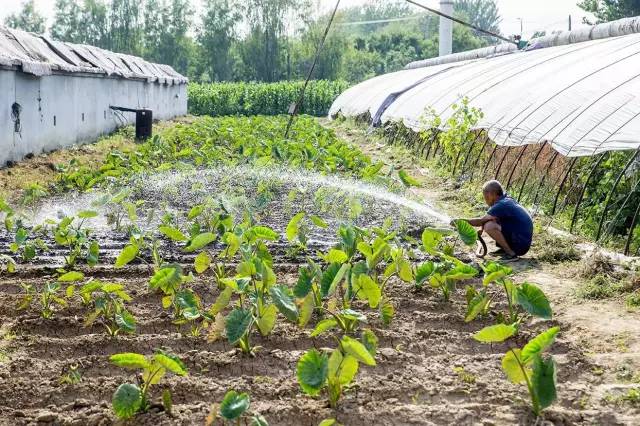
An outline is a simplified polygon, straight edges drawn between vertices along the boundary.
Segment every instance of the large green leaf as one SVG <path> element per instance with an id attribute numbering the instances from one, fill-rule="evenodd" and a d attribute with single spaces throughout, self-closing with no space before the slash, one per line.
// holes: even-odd
<path id="1" fill-rule="evenodd" d="M 250 310 L 240 309 L 234 309 L 227 317 L 225 327 L 227 337 L 230 343 L 235 344 L 241 339 L 250 327 L 252 320 L 252 314 Z"/>
<path id="2" fill-rule="evenodd" d="M 175 293 L 182 281 L 182 268 L 178 265 L 168 265 L 158 270 L 150 280 L 150 287 L 154 289 L 160 289 L 166 294 L 171 294 Z"/>
<path id="3" fill-rule="evenodd" d="M 176 356 L 162 351 L 158 351 L 154 356 L 154 360 L 164 368 L 169 371 L 177 375 L 182 376 L 187 375 L 186 367 L 182 361 Z"/>
<path id="4" fill-rule="evenodd" d="M 220 312 L 227 307 L 233 294 L 234 289 L 230 286 L 227 286 L 219 295 L 214 303 L 208 312 L 210 315 L 214 316 Z"/>
<path id="5" fill-rule="evenodd" d="M 257 319 L 256 324 L 261 334 L 265 336 L 271 333 L 276 323 L 278 308 L 272 304 L 262 308 Z"/>
<path id="6" fill-rule="evenodd" d="M 140 389 L 137 385 L 126 383 L 119 386 L 113 395 L 112 402 L 113 409 L 117 417 L 123 419 L 128 419 L 134 416 L 138 412 L 141 407 L 142 401 L 142 394 Z"/>
<path id="7" fill-rule="evenodd" d="M 361 274 L 353 283 L 353 290 L 356 295 L 360 298 L 369 301 L 369 306 L 373 309 L 377 308 L 380 302 L 382 295 L 380 287 L 366 274 Z"/>
<path id="8" fill-rule="evenodd" d="M 484 328 L 478 332 L 472 337 L 476 340 L 483 343 L 497 343 L 502 342 L 506 340 L 516 334 L 517 330 L 514 325 L 498 324 L 497 325 L 489 326 Z"/>
<path id="9" fill-rule="evenodd" d="M 217 238 L 216 234 L 209 232 L 205 232 L 207 233 L 202 233 L 196 236 L 191 240 L 189 244 L 184 250 L 186 252 L 193 252 L 199 250 L 203 248 L 212 242 Z"/>
<path id="10" fill-rule="evenodd" d="M 434 263 L 431 261 L 427 261 L 419 266 L 416 270 L 415 274 L 415 278 L 416 284 L 421 285 L 434 273 L 435 269 Z"/>
<path id="11" fill-rule="evenodd" d="M 121 312 L 115 314 L 115 319 L 116 323 L 120 329 L 125 331 L 131 333 L 135 332 L 136 326 L 136 321 L 134 316 L 128 311 L 123 309 Z"/>
<path id="12" fill-rule="evenodd" d="M 139 251 L 138 245 L 128 244 L 130 245 L 125 246 L 118 256 L 115 263 L 115 268 L 120 268 L 126 265 L 135 259 Z"/>
<path id="13" fill-rule="evenodd" d="M 297 364 L 297 374 L 298 382 L 305 393 L 311 396 L 315 396 L 319 394 L 327 379 L 328 373 L 328 359 L 326 355 L 321 353 L 315 349 L 312 349 L 304 354 L 299 360 Z"/>
<path id="14" fill-rule="evenodd" d="M 220 413 L 224 419 L 231 421 L 240 418 L 246 411 L 249 407 L 250 403 L 250 397 L 245 393 L 239 393 L 234 390 L 231 390 L 226 393 L 220 406 Z"/>
<path id="15" fill-rule="evenodd" d="M 465 322 L 470 322 L 472 321 L 485 310 L 490 301 L 490 297 L 487 295 L 478 294 L 472 298 L 468 305 L 467 312 L 465 318 Z"/>
<path id="16" fill-rule="evenodd" d="M 471 246 L 475 244 L 478 238 L 478 234 L 475 228 L 465 220 L 459 219 L 454 222 L 454 224 L 460 238 L 466 245 Z"/>
<path id="17" fill-rule="evenodd" d="M 422 234 L 422 238 L 423 249 L 428 253 L 435 256 L 437 247 L 440 242 L 444 237 L 442 233 L 435 229 L 425 228 Z"/>
<path id="18" fill-rule="evenodd" d="M 286 237 L 289 242 L 294 242 L 298 236 L 300 223 L 305 216 L 305 212 L 300 212 L 293 217 L 289 222 L 286 228 Z"/>
<path id="19" fill-rule="evenodd" d="M 529 363 L 534 356 L 539 355 L 554 342 L 556 336 L 560 330 L 560 328 L 556 326 L 542 332 L 538 335 L 532 339 L 523 347 L 522 352 L 522 357 L 525 363 Z"/>
<path id="20" fill-rule="evenodd" d="M 119 354 L 115 354 L 110 357 L 110 361 L 115 365 L 120 367 L 136 369 L 144 369 L 149 368 L 150 364 L 146 357 L 140 354 L 134 353 L 121 353 Z"/>
<path id="21" fill-rule="evenodd" d="M 514 349 L 506 352 L 502 360 L 502 367 L 509 380 L 513 383 L 520 383 L 525 382 L 526 378 L 530 376 L 531 371 L 529 367 L 526 367 L 522 359 L 520 349 Z"/>
<path id="22" fill-rule="evenodd" d="M 471 266 L 466 264 L 460 264 L 450 271 L 445 274 L 445 277 L 448 279 L 458 281 L 466 280 L 470 279 L 474 277 L 478 274 L 478 270 Z"/>
<path id="23" fill-rule="evenodd" d="M 57 280 L 59 282 L 75 282 L 80 281 L 84 278 L 84 274 L 80 272 L 75 271 L 71 271 L 64 274 L 60 276 Z"/>
<path id="24" fill-rule="evenodd" d="M 312 333 L 311 332 L 311 337 L 315 337 L 329 330 L 338 326 L 338 322 L 334 319 L 333 318 L 329 318 L 327 319 L 321 320 L 316 326 Z"/>
<path id="25" fill-rule="evenodd" d="M 536 316 L 546 319 L 552 319 L 552 312 L 549 301 L 541 289 L 533 284 L 528 283 L 524 283 L 517 288 L 517 303 L 521 306 L 529 313 Z"/>
<path id="26" fill-rule="evenodd" d="M 307 296 L 311 290 L 312 286 L 313 273 L 309 267 L 304 267 L 299 270 L 298 280 L 296 285 L 293 291 L 294 295 L 298 298 L 303 298 Z"/>
<path id="27" fill-rule="evenodd" d="M 556 374 L 555 361 L 550 357 L 546 360 L 539 356 L 535 356 L 533 362 L 533 371 L 531 379 L 531 384 L 536 395 L 541 409 L 548 407 L 557 399 L 556 384 Z"/>
<path id="28" fill-rule="evenodd" d="M 363 344 L 356 340 L 348 336 L 343 336 L 340 344 L 346 354 L 352 355 L 354 357 L 359 361 L 367 365 L 372 366 L 376 365 L 375 359 Z"/>
<path id="29" fill-rule="evenodd" d="M 336 263 L 341 264 L 347 261 L 348 260 L 348 256 L 347 255 L 344 251 L 337 249 L 332 249 L 324 256 L 324 260 L 328 263 Z"/>
<path id="30" fill-rule="evenodd" d="M 350 355 L 343 356 L 339 349 L 334 350 L 329 358 L 328 367 L 328 376 L 331 380 L 335 380 L 342 385 L 346 385 L 352 382 L 358 370 L 359 365 L 357 359 Z"/>
<path id="31" fill-rule="evenodd" d="M 178 229 L 170 226 L 160 226 L 158 229 L 160 232 L 170 239 L 174 241 L 179 242 L 187 241 L 188 238 Z"/>
<path id="32" fill-rule="evenodd" d="M 251 229 L 256 238 L 269 241 L 274 241 L 278 239 L 278 234 L 270 228 L 262 226 L 256 226 Z"/>
<path id="33" fill-rule="evenodd" d="M 364 329 L 361 335 L 361 341 L 371 355 L 374 356 L 376 355 L 378 344 L 378 339 L 376 335 L 369 329 Z"/>
<path id="34" fill-rule="evenodd" d="M 98 216 L 98 212 L 94 211 L 86 210 L 88 211 L 83 211 L 79 212 L 77 216 L 81 219 L 85 219 L 94 218 Z"/>
<path id="35" fill-rule="evenodd" d="M 404 170 L 402 170 L 402 169 L 398 171 L 398 175 L 402 183 L 407 187 L 413 187 L 411 186 L 419 187 L 421 186 L 420 182 L 411 176 Z"/>
<path id="36" fill-rule="evenodd" d="M 194 265 L 195 269 L 198 274 L 202 274 L 204 272 L 210 267 L 212 260 L 209 254 L 205 250 L 197 255 L 194 261 Z"/>
<path id="37" fill-rule="evenodd" d="M 330 264 L 324 272 L 321 279 L 321 293 L 323 297 L 330 295 L 335 289 L 337 285 L 344 277 L 349 267 L 348 263 L 342 265 L 335 263 L 332 264 Z"/>
<path id="38" fill-rule="evenodd" d="M 298 310 L 294 300 L 289 289 L 285 286 L 279 285 L 281 286 L 275 286 L 270 289 L 270 294 L 272 299 L 274 303 L 278 309 L 288 320 L 292 322 L 297 323 L 298 319 Z"/>

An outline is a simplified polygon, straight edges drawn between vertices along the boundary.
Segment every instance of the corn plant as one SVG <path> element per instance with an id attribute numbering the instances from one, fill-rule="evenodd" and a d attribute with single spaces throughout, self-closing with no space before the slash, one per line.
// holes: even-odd
<path id="1" fill-rule="evenodd" d="M 135 318 L 125 307 L 125 303 L 132 300 L 128 293 L 125 293 L 123 284 L 109 283 L 104 283 L 96 280 L 88 282 L 76 290 L 75 286 L 68 286 L 66 293 L 68 298 L 76 293 L 84 305 L 88 306 L 92 309 L 85 318 L 84 327 L 91 327 L 98 319 L 103 324 L 110 336 L 115 337 L 121 332 L 131 333 L 135 332 L 136 326 L 136 322 Z"/>
<path id="2" fill-rule="evenodd" d="M 297 366 L 297 376 L 300 387 L 307 395 L 316 396 L 325 390 L 332 408 L 336 407 L 346 388 L 351 385 L 357 374 L 360 363 L 370 366 L 376 366 L 375 357 L 377 349 L 377 343 L 374 335 L 369 331 L 359 340 L 344 335 L 339 342 L 338 347 L 327 354 L 314 349 L 307 352 L 299 359 Z"/>
<path id="3" fill-rule="evenodd" d="M 116 366 L 141 371 L 142 373 L 137 384 L 127 383 L 121 384 L 114 393 L 112 399 L 112 406 L 115 413 L 120 419 L 128 419 L 139 413 L 147 411 L 150 406 L 149 394 L 151 386 L 159 383 L 168 372 L 181 376 L 187 375 L 186 367 L 177 356 L 158 349 L 155 354 L 147 357 L 136 353 L 123 353 L 112 355 L 109 360 Z M 166 411 L 170 411 L 170 405 L 171 398 L 164 394 L 163 400 Z"/>
<path id="4" fill-rule="evenodd" d="M 522 349 L 510 347 L 502 359 L 502 368 L 510 382 L 518 384 L 525 383 L 530 397 L 534 415 L 539 416 L 542 410 L 550 406 L 557 399 L 556 384 L 556 365 L 552 356 L 546 356 L 542 353 L 552 345 L 560 327 L 553 327 L 535 336 Z M 500 324 L 484 328 L 473 336 L 477 341 L 491 344 L 504 342 L 517 333 L 517 328 L 513 325 Z"/>

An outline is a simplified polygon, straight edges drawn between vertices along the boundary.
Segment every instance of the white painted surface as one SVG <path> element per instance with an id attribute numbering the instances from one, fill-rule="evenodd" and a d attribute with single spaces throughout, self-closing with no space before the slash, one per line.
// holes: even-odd
<path id="1" fill-rule="evenodd" d="M 36 154 L 74 145 L 90 142 L 126 124 L 134 124 L 135 114 L 125 112 L 126 122 L 121 122 L 108 106 L 151 109 L 155 119 L 164 120 L 187 114 L 187 103 L 186 84 L 169 85 L 133 79 L 112 78 L 103 76 L 87 76 L 80 74 L 59 74 L 37 77 L 13 70 L 0 69 L 0 167 L 11 161 L 18 161 L 31 152 Z M 21 105 L 21 132 L 16 134 L 11 115 L 11 108 L 14 102 Z"/>
<path id="2" fill-rule="evenodd" d="M 440 16 L 439 33 L 439 56 L 451 55 L 452 51 L 453 23 L 450 19 Z M 441 12 L 449 16 L 453 16 L 454 10 L 454 5 L 453 0 L 440 0 L 440 12 Z"/>

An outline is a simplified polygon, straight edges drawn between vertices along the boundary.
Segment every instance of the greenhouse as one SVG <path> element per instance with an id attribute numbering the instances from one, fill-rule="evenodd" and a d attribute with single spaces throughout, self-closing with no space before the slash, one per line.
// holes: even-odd
<path id="1" fill-rule="evenodd" d="M 3 99 L 0 105 L 0 114 L 4 117 L 0 130 L 2 149 L 0 153 L 0 165 L 19 160 L 29 154 L 35 154 L 79 143 L 89 142 L 126 124 L 131 124 L 136 115 L 112 110 L 111 106 L 151 110 L 156 119 L 169 119 L 187 113 L 187 79 L 173 70 L 170 66 L 150 63 L 134 56 L 115 53 L 95 47 L 55 41 L 44 35 L 37 35 L 14 29 L 0 28 L 0 92 Z"/>
<path id="2" fill-rule="evenodd" d="M 629 161 L 617 161 L 621 168 L 619 177 L 607 192 L 626 190 L 616 206 L 633 210 L 621 216 L 623 226 L 614 220 L 609 227 L 628 232 L 631 239 L 637 219 L 634 213 L 637 200 L 634 170 L 638 167 L 636 151 L 640 146 L 640 101 L 637 96 L 640 88 L 640 18 L 631 18 L 607 24 L 532 40 L 523 51 L 504 48 L 485 49 L 409 64 L 405 70 L 376 77 L 348 89 L 332 105 L 329 115 L 371 119 L 373 127 L 393 128 L 394 138 L 401 129 L 417 135 L 437 128 L 440 133 L 450 130 L 464 112 L 476 111 L 470 127 L 476 134 L 454 149 L 453 172 L 469 172 L 468 168 L 475 166 L 500 178 L 514 186 L 520 199 L 526 186 L 536 189 L 531 198 L 532 204 L 545 203 L 539 189 L 546 181 L 558 189 L 557 195 L 549 199 L 549 213 L 557 214 L 560 193 L 567 195 L 562 210 L 570 204 L 576 205 L 570 227 L 574 229 L 585 192 L 592 190 L 605 155 L 614 156 L 615 152 L 630 153 Z M 617 204 L 609 198 L 595 201 L 606 204 L 601 213 L 604 221 L 608 209 Z M 601 237 L 604 223 L 594 226 L 596 239 Z M 578 157 L 595 157 L 592 168 L 587 158 L 578 162 Z M 541 179 L 533 179 L 530 168 L 536 169 Z M 421 141 L 418 148 L 424 153 L 426 141 Z M 480 160 L 486 156 L 486 167 Z"/>

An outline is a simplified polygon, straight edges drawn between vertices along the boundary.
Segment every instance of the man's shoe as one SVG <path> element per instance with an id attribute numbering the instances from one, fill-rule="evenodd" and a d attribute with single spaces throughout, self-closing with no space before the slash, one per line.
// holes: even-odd
<path id="1" fill-rule="evenodd" d="M 521 259 L 515 254 L 511 255 L 505 253 L 504 255 L 500 257 L 499 261 L 502 263 L 511 263 L 517 261 Z"/>
<path id="2" fill-rule="evenodd" d="M 496 256 L 501 256 L 506 254 L 506 252 L 503 248 L 499 247 L 497 248 L 499 249 L 490 252 L 491 255 Z"/>

